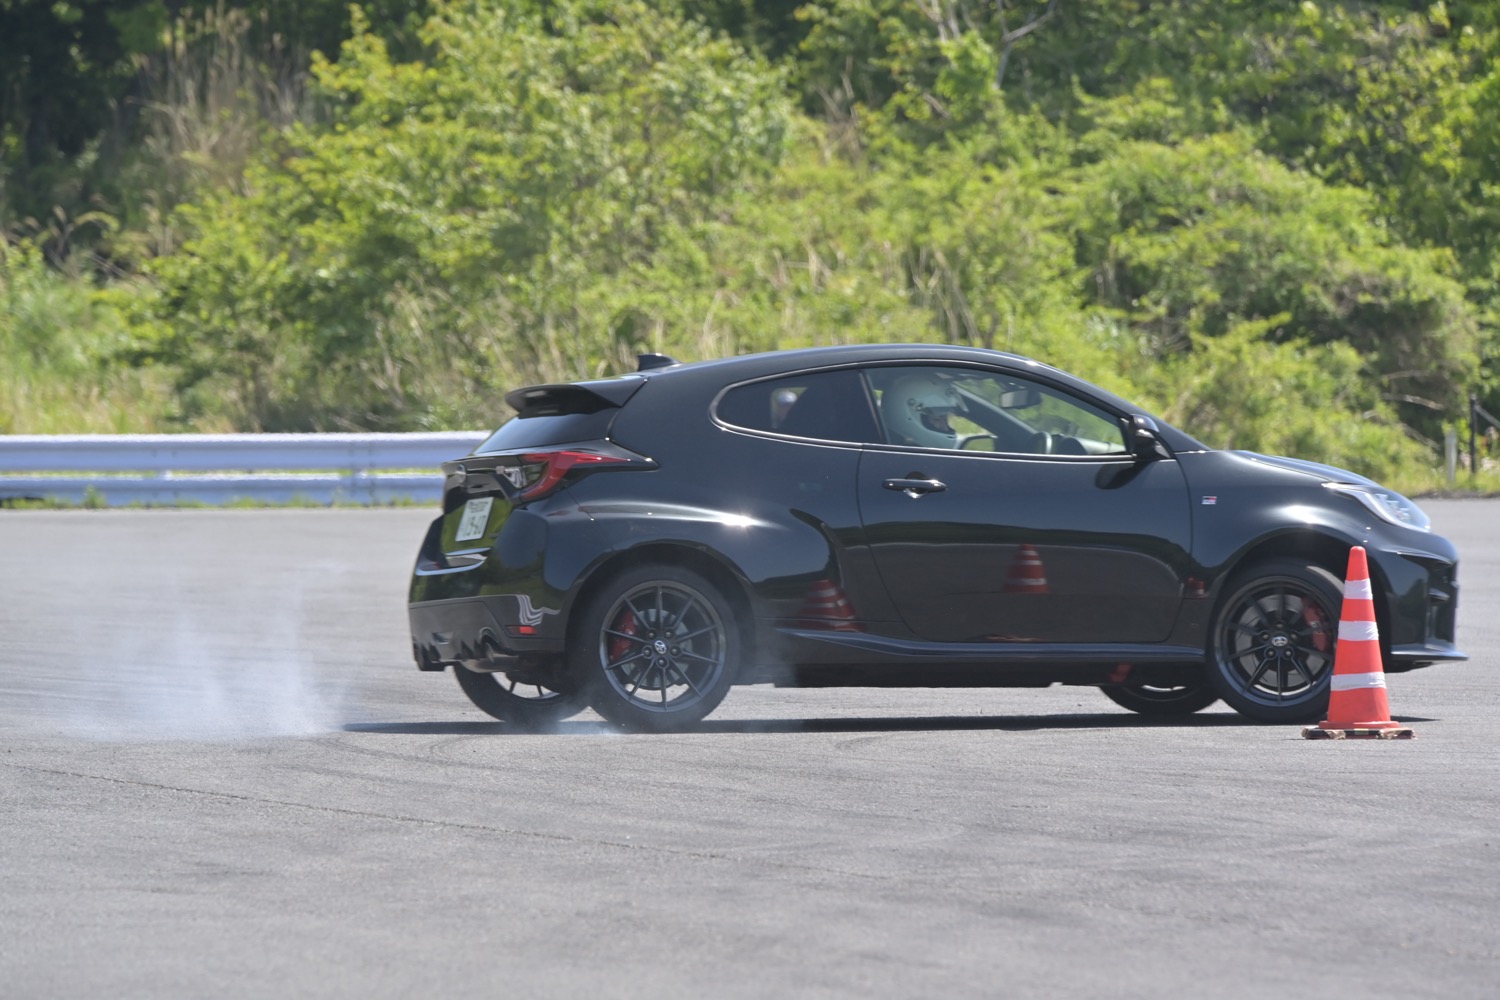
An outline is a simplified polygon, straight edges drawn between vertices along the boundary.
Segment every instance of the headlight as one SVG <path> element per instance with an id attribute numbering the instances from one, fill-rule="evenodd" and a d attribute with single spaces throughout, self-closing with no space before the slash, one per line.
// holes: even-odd
<path id="1" fill-rule="evenodd" d="M 1357 500 L 1377 516 L 1390 523 L 1423 531 L 1430 531 L 1430 521 L 1426 514 L 1412 501 L 1401 495 L 1378 487 L 1339 483 L 1323 483 L 1326 488 Z"/>

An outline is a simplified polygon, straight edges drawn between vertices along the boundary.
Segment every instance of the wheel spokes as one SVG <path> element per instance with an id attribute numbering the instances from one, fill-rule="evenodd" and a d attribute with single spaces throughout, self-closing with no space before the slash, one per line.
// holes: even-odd
<path id="1" fill-rule="evenodd" d="M 1253 623 L 1244 621 L 1243 617 L 1231 623 L 1231 628 L 1238 630 L 1256 638 L 1269 629 L 1269 624 L 1263 617 L 1259 618 Z"/>
<path id="2" fill-rule="evenodd" d="M 706 634 L 717 631 L 718 625 L 711 624 L 684 634 L 673 634 L 671 637 L 674 642 L 681 643 Z"/>
<path id="3" fill-rule="evenodd" d="M 490 675 L 498 688 L 506 694 L 520 701 L 529 702 L 555 701 L 565 696 L 535 681 L 523 682 L 507 673 L 495 673 Z M 530 688 L 534 694 L 524 690 Z"/>
<path id="4" fill-rule="evenodd" d="M 1255 687 L 1273 663 L 1274 659 L 1266 657 L 1260 660 L 1259 666 L 1251 676 L 1247 679 L 1246 686 L 1247 690 Z"/>
<path id="5" fill-rule="evenodd" d="M 652 665 L 650 661 L 644 661 L 638 668 L 631 672 L 625 680 L 625 685 L 628 689 L 628 693 L 633 696 L 640 687 Z"/>
<path id="6" fill-rule="evenodd" d="M 701 692 L 697 686 L 685 672 L 674 663 L 672 663 L 669 668 L 681 681 L 685 685 L 696 695 L 701 695 Z"/>
<path id="7" fill-rule="evenodd" d="M 1313 669 L 1313 655 L 1319 656 L 1325 666 L 1331 661 L 1326 653 L 1317 648 L 1318 637 L 1329 635 L 1329 618 L 1317 597 L 1296 587 L 1278 583 L 1246 594 L 1234 615 L 1226 616 L 1221 633 L 1223 654 L 1245 694 L 1280 701 L 1296 697 L 1316 684 L 1323 671 Z"/>
<path id="8" fill-rule="evenodd" d="M 724 666 L 724 625 L 714 607 L 693 591 L 671 583 L 648 582 L 622 595 L 606 618 L 598 641 L 606 677 L 621 695 L 636 704 L 657 711 L 671 711 L 706 697 Z M 624 620 L 633 620 L 634 625 L 621 625 Z"/>
<path id="9" fill-rule="evenodd" d="M 534 688 L 536 692 L 535 696 L 529 695 L 517 694 L 517 689 L 520 685 L 520 682 L 506 675 L 506 680 L 508 684 L 506 688 L 507 693 L 520 697 L 540 699 L 555 695 L 555 692 L 550 691 L 539 684 L 532 683 L 526 686 Z"/>

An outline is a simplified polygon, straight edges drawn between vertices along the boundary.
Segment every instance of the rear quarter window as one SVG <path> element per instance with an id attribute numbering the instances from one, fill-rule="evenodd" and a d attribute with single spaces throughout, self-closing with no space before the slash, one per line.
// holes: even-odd
<path id="1" fill-rule="evenodd" d="M 879 442 L 881 438 L 869 395 L 859 374 L 851 370 L 806 373 L 736 386 L 724 393 L 716 407 L 718 420 L 737 428 L 814 439 L 847 442 Z"/>

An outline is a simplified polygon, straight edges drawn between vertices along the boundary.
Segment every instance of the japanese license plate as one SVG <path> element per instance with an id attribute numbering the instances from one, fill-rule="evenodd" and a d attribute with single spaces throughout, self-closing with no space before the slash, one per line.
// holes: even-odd
<path id="1" fill-rule="evenodd" d="M 487 527 L 494 499 L 491 497 L 469 499 L 467 502 L 455 536 L 455 541 L 464 541 L 476 539 L 483 536 Z"/>

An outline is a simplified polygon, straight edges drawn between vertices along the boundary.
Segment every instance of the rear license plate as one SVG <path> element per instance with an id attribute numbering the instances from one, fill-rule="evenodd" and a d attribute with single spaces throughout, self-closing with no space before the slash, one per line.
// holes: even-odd
<path id="1" fill-rule="evenodd" d="M 476 539 L 483 536 L 487 527 L 494 500 L 492 497 L 471 499 L 467 501 L 455 536 L 455 541 L 464 541 Z"/>

